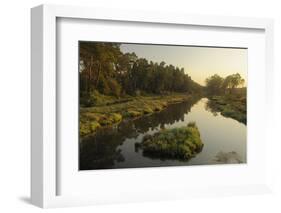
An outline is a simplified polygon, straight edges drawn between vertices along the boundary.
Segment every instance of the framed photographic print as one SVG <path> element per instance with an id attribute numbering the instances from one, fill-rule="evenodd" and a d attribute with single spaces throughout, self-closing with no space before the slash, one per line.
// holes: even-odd
<path id="1" fill-rule="evenodd" d="M 270 172 L 265 150 L 269 142 L 272 101 L 270 94 L 273 76 L 272 54 L 273 40 L 272 36 L 273 24 L 271 19 L 204 16 L 198 16 L 145 12 L 44 5 L 32 9 L 32 180 L 31 197 L 34 204 L 43 207 L 86 205 L 99 203 L 136 202 L 146 200 L 161 200 L 205 196 L 262 193 L 270 191 Z"/>

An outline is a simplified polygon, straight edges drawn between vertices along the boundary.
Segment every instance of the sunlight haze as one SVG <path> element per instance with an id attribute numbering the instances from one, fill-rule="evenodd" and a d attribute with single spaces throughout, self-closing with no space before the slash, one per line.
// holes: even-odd
<path id="1" fill-rule="evenodd" d="M 239 73 L 245 80 L 247 83 L 247 49 L 231 48 L 200 47 L 190 46 L 167 46 L 163 45 L 131 44 L 121 44 L 121 51 L 125 53 L 128 52 L 130 53 L 135 52 L 139 58 L 145 58 L 149 61 L 157 62 L 159 63 L 162 61 L 166 62 L 166 64 L 171 64 L 180 68 L 184 68 L 185 72 L 190 75 L 193 80 L 202 85 L 205 85 L 205 79 L 210 76 L 216 74 L 220 75 L 222 78 L 235 73 Z"/>

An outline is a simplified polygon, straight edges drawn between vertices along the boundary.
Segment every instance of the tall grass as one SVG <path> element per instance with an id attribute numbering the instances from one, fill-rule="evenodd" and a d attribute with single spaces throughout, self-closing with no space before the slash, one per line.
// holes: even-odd
<path id="1" fill-rule="evenodd" d="M 203 146 L 198 128 L 195 122 L 191 122 L 185 127 L 176 128 L 170 129 L 164 129 L 157 133 L 153 135 L 149 135 L 145 136 L 140 144 L 137 144 L 137 147 L 142 149 L 144 155 L 151 157 L 157 157 L 169 159 L 188 160 L 193 157 L 202 150 Z"/>

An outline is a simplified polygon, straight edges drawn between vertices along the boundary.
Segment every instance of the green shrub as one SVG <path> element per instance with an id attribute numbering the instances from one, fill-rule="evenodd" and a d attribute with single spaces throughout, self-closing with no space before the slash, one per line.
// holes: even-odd
<path id="1" fill-rule="evenodd" d="M 80 129 L 79 133 L 82 137 L 83 136 L 90 134 L 92 132 L 91 127 L 89 124 L 90 123 L 84 122 L 80 122 Z"/>
<path id="2" fill-rule="evenodd" d="M 202 150 L 203 144 L 201 140 L 199 131 L 195 123 L 191 122 L 185 127 L 176 128 L 172 129 L 164 129 L 157 133 L 153 135 L 148 135 L 144 137 L 142 143 L 135 145 L 139 148 L 143 149 L 144 155 L 151 157 L 158 157 L 163 158 L 183 160 L 187 160 L 193 157 Z"/>
<path id="3" fill-rule="evenodd" d="M 228 117 L 236 120 L 245 124 L 246 124 L 247 120 L 247 111 L 246 100 L 246 96 L 237 95 L 233 95 L 227 94 L 229 95 L 221 96 L 217 96 L 209 97 L 208 106 L 211 110 L 213 113 L 220 112 L 224 117 Z"/>
<path id="4" fill-rule="evenodd" d="M 118 113 L 113 113 L 110 115 L 110 119 L 115 123 L 120 122 L 122 119 L 122 115 Z"/>
<path id="5" fill-rule="evenodd" d="M 91 124 L 91 132 L 93 132 L 97 130 L 97 129 L 101 127 L 101 126 L 98 122 L 94 121 L 89 123 Z"/>
<path id="6" fill-rule="evenodd" d="M 146 94 L 146 96 L 132 96 L 126 95 L 121 97 L 117 97 L 110 95 L 106 95 L 94 90 L 90 95 L 87 93 L 80 93 L 80 121 L 82 124 L 80 127 L 80 134 L 83 135 L 94 133 L 97 129 L 119 123 L 123 119 L 132 119 L 137 118 L 145 114 L 151 114 L 154 112 L 161 111 L 170 104 L 178 101 L 182 102 L 185 100 L 189 100 L 191 96 L 180 94 L 172 94 L 168 96 L 160 96 L 156 95 Z M 81 103 L 84 101 L 85 103 L 88 99 L 89 103 L 85 104 Z M 92 124 L 92 122 L 96 122 Z"/>
<path id="7" fill-rule="evenodd" d="M 119 83 L 114 79 L 108 79 L 108 86 L 110 89 L 110 94 L 115 96 L 118 97 L 119 97 L 121 93 L 121 89 L 122 89 Z"/>
<path id="8" fill-rule="evenodd" d="M 103 116 L 102 114 L 90 112 L 86 112 L 85 114 L 84 112 L 82 116 L 88 119 L 89 120 L 95 121 L 99 121 Z"/>

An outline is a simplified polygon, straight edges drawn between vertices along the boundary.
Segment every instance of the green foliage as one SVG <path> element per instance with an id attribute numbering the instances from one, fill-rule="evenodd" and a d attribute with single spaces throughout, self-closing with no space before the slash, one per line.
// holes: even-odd
<path id="1" fill-rule="evenodd" d="M 122 87 L 121 86 L 115 79 L 109 79 L 107 82 L 109 92 L 107 93 L 110 95 L 112 95 L 118 97 L 120 96 Z"/>
<path id="2" fill-rule="evenodd" d="M 225 85 L 223 85 L 227 88 L 229 88 L 233 89 L 239 86 L 239 85 L 243 85 L 245 81 L 244 80 L 239 73 L 235 73 L 237 74 L 233 74 L 226 77 L 224 81 L 225 81 Z"/>
<path id="3" fill-rule="evenodd" d="M 246 101 L 246 96 L 243 89 L 240 94 L 229 94 L 222 96 L 216 96 L 210 97 L 208 102 L 207 105 L 207 109 L 208 109 L 215 114 L 219 111 L 223 116 L 232 118 L 236 120 L 245 124 L 246 124 L 247 120 L 247 115 L 246 117 L 247 112 Z"/>
<path id="4" fill-rule="evenodd" d="M 144 115 L 145 114 L 149 114 L 153 113 L 153 110 L 149 107 L 145 107 L 143 110 Z"/>
<path id="5" fill-rule="evenodd" d="M 226 78 L 223 78 L 216 74 L 206 79 L 206 88 L 205 88 L 207 93 L 213 95 L 219 95 L 229 93 L 233 94 L 235 89 L 239 86 L 243 86 L 245 82 L 245 80 L 241 77 L 242 76 L 238 73 L 227 76 Z"/>
<path id="6" fill-rule="evenodd" d="M 80 121 L 80 135 L 83 136 L 93 133 L 99 128 L 102 126 L 96 121 L 88 121 L 82 120 L 84 121 Z"/>
<path id="7" fill-rule="evenodd" d="M 96 91 L 93 93 L 95 96 L 95 103 L 96 103 L 94 107 L 84 107 L 80 106 L 80 135 L 83 136 L 94 133 L 98 129 L 104 127 L 113 125 L 118 123 L 124 119 L 130 119 L 137 118 L 143 115 L 149 114 L 160 111 L 164 109 L 170 104 L 178 103 L 190 100 L 191 96 L 180 94 L 172 94 L 164 96 L 160 95 L 151 95 L 132 97 L 133 96 L 128 96 L 121 98 L 117 98 L 114 96 L 109 96 L 103 95 Z M 95 128 L 91 128 L 91 122 L 95 122 Z"/>
<path id="8" fill-rule="evenodd" d="M 224 79 L 218 75 L 216 74 L 206 79 L 206 86 L 208 93 L 215 94 L 220 94 L 222 91 L 222 86 L 224 82 Z"/>
<path id="9" fill-rule="evenodd" d="M 99 106 L 110 105 L 115 104 L 121 102 L 126 102 L 131 100 L 133 98 L 126 96 L 124 96 L 121 100 L 120 98 L 115 96 L 116 95 L 105 95 L 100 93 L 96 90 L 94 90 L 90 95 L 85 98 L 85 96 L 80 97 L 80 107 L 89 107 L 94 105 L 95 106 Z"/>
<path id="10" fill-rule="evenodd" d="M 114 123 L 119 122 L 122 120 L 122 115 L 118 113 L 112 113 L 111 116 L 111 118 Z"/>
<path id="11" fill-rule="evenodd" d="M 127 113 L 128 117 L 138 117 L 142 115 L 142 113 L 138 111 L 132 110 L 128 110 Z"/>
<path id="12" fill-rule="evenodd" d="M 102 118 L 100 119 L 99 120 L 100 125 L 103 126 L 107 126 L 118 123 L 122 120 L 122 115 L 118 113 L 111 113 L 107 114 L 104 114 Z"/>
<path id="13" fill-rule="evenodd" d="M 175 92 L 198 93 L 202 90 L 201 86 L 195 82 L 185 73 L 183 68 L 174 67 L 173 65 L 166 65 L 165 62 L 158 63 L 150 62 L 143 58 L 139 58 L 133 53 L 122 53 L 120 49 L 121 44 L 115 43 L 93 42 L 80 42 L 80 104 L 86 107 L 95 106 L 100 102 L 94 93 L 98 92 L 98 94 L 120 97 L 127 94 L 132 95 L 140 95 L 144 93 L 153 94 L 164 94 L 168 92 Z"/>
<path id="14" fill-rule="evenodd" d="M 93 133 L 96 129 L 100 128 L 100 124 L 98 122 L 94 121 L 89 123 L 91 124 L 91 130 Z"/>
<path id="15" fill-rule="evenodd" d="M 80 131 L 79 132 L 81 136 L 87 135 L 91 133 L 91 125 L 90 127 L 89 123 L 83 122 L 80 121 L 80 126 L 79 124 L 80 128 Z"/>
<path id="16" fill-rule="evenodd" d="M 100 127 L 108 126 L 119 123 L 121 120 L 122 122 L 122 115 L 118 113 L 108 113 L 104 114 L 100 113 L 96 113 L 87 111 L 88 112 L 84 112 L 80 113 L 80 135 L 83 136 L 90 134 L 95 133 L 97 129 L 102 128 Z"/>
<path id="17" fill-rule="evenodd" d="M 163 106 L 159 104 L 155 104 L 154 110 L 157 111 L 161 111 L 163 108 Z"/>
<path id="18" fill-rule="evenodd" d="M 199 131 L 195 123 L 193 122 L 184 127 L 177 128 L 171 129 L 164 129 L 159 132 L 152 135 L 146 135 L 141 143 L 136 145 L 137 147 L 142 149 L 144 154 L 152 158 L 157 157 L 170 159 L 187 160 L 193 157 L 202 150 L 203 144 L 201 140 Z"/>

